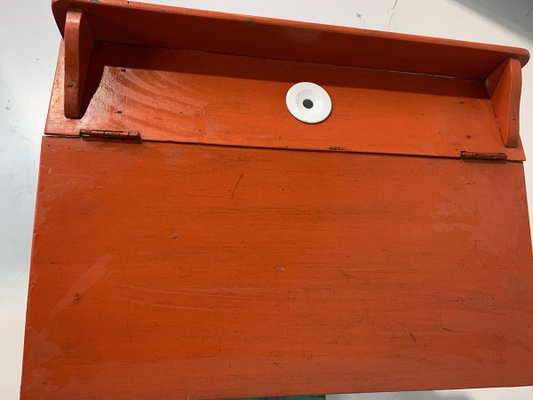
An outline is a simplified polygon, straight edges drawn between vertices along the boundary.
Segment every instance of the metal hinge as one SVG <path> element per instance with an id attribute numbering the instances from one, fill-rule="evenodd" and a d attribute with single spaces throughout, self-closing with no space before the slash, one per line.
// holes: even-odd
<path id="1" fill-rule="evenodd" d="M 460 155 L 462 159 L 485 160 L 490 160 L 503 161 L 507 160 L 507 155 L 504 153 L 481 153 L 475 152 L 461 151 Z"/>
<path id="2" fill-rule="evenodd" d="M 116 131 L 104 130 L 80 130 L 80 137 L 87 139 L 102 139 L 109 140 L 128 141 L 141 142 L 141 136 L 139 132 Z"/>

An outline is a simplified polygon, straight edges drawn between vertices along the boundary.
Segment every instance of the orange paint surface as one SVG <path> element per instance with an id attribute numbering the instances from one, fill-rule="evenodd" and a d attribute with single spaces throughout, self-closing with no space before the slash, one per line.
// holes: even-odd
<path id="1" fill-rule="evenodd" d="M 522 85 L 521 66 L 519 61 L 515 59 L 510 59 L 501 65 L 487 80 L 486 85 L 491 97 L 498 123 L 505 145 L 509 147 L 517 147 L 519 140 L 519 116 L 521 89 Z"/>
<path id="2" fill-rule="evenodd" d="M 81 10 L 86 16 L 96 41 L 162 48 L 201 50 L 211 52 L 301 62 L 308 62 L 353 67 L 370 68 L 474 79 L 485 79 L 505 61 L 509 58 L 517 58 L 522 66 L 528 62 L 530 56 L 527 49 L 462 41 L 336 26 L 198 10 L 121 0 L 52 0 L 52 7 L 59 30 L 64 34 L 65 28 L 64 23 L 68 10 Z"/>
<path id="3" fill-rule="evenodd" d="M 88 86 L 87 109 L 81 119 L 66 119 L 63 112 L 63 59 L 60 55 L 46 130 L 49 134 L 78 135 L 81 129 L 102 129 L 136 131 L 146 140 L 153 140 L 275 148 L 330 150 L 357 152 L 459 157 L 462 151 L 505 154 L 509 160 L 524 160 L 523 147 L 507 148 L 503 143 L 489 94 L 482 81 L 457 79 L 272 60 L 197 52 L 113 45 L 95 46 Z M 325 122 L 314 125 L 302 124 L 289 113 L 285 104 L 285 93 L 297 81 L 308 81 L 320 83 L 334 100 L 332 114 Z"/>
<path id="4" fill-rule="evenodd" d="M 63 138 L 44 138 L 41 162 L 29 298 L 22 399 L 97 399 L 212 398 L 492 386 L 525 385 L 533 383 L 533 273 L 522 163 L 235 148 L 157 143 L 128 144 Z"/>
<path id="5" fill-rule="evenodd" d="M 190 10 L 112 0 L 53 0 L 54 14 L 63 37 L 45 132 L 41 159 L 31 266 L 21 396 L 22 400 L 104 400 L 201 399 L 523 385 L 533 385 L 533 265 L 523 169 L 524 152 L 517 133 L 521 72 L 530 55 L 524 49 Z M 298 122 L 285 108 L 285 93 L 299 80 L 320 83 L 332 97 L 333 110 L 327 121 L 313 126 Z"/>

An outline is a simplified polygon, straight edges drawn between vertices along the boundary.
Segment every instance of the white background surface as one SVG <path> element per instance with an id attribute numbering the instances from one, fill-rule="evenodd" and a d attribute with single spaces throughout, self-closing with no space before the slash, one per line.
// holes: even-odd
<path id="1" fill-rule="evenodd" d="M 40 141 L 42 135 L 60 37 L 51 14 L 49 0 L 0 0 L 0 400 L 17 400 L 19 391 L 28 271 Z M 217 0 L 161 0 L 150 2 L 314 22 L 418 34 L 518 46 L 533 50 L 533 0 Z M 533 387 L 522 388 L 406 393 L 366 394 L 350 395 L 351 400 L 372 400 L 395 399 L 426 400 L 449 399 L 457 400 L 486 399 L 533 400 Z M 533 105 L 533 66 L 524 68 L 524 79 L 521 124 L 521 136 L 528 156 L 533 156 L 533 115 L 529 112 Z M 533 188 L 533 167 L 526 163 L 526 177 L 529 189 Z M 530 215 L 533 208 L 530 200 Z"/>

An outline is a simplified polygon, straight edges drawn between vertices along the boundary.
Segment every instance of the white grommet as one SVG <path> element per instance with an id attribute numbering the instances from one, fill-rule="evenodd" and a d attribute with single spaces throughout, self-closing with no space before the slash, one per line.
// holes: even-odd
<path id="1" fill-rule="evenodd" d="M 294 117 L 303 122 L 312 124 L 324 121 L 330 114 L 332 107 L 332 103 L 330 97 L 324 88 L 318 85 L 310 82 L 301 82 L 292 86 L 288 91 L 286 97 L 286 104 L 289 111 Z"/>

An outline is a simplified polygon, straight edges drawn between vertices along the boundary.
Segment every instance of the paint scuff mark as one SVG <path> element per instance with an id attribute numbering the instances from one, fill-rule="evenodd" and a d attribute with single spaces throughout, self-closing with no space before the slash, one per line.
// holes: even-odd
<path id="1" fill-rule="evenodd" d="M 232 200 L 243 178 L 244 174 L 245 173 L 241 173 L 235 184 L 231 193 L 231 198 Z"/>

